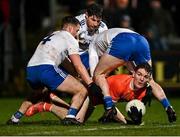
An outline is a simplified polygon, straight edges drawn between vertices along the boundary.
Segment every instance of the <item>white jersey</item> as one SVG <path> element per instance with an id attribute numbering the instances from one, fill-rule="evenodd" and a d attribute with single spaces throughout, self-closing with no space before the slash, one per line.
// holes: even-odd
<path id="1" fill-rule="evenodd" d="M 80 43 L 81 43 L 80 46 L 80 51 L 78 52 L 83 53 L 85 50 L 86 52 L 89 47 L 89 45 L 93 38 L 94 34 L 98 34 L 108 29 L 106 24 L 103 22 L 101 20 L 100 25 L 99 27 L 93 35 L 91 35 L 88 33 L 88 29 L 86 21 L 85 14 L 81 14 L 81 15 L 75 17 L 79 20 L 80 24 L 80 29 L 78 35 L 79 35 Z"/>
<path id="2" fill-rule="evenodd" d="M 99 60 L 99 57 L 103 55 L 106 51 L 107 49 L 110 45 L 112 39 L 117 35 L 121 33 L 127 32 L 130 33 L 137 33 L 129 29 L 123 28 L 111 28 L 113 29 L 109 29 L 95 36 L 90 45 L 89 46 L 89 59 L 90 57 L 89 63 L 91 76 L 93 76 L 94 71 L 97 64 Z"/>
<path id="3" fill-rule="evenodd" d="M 50 35 L 44 38 L 39 44 L 35 52 L 31 58 L 28 64 L 28 66 L 34 66 L 46 64 L 55 65 L 59 65 L 62 63 L 66 56 L 73 54 L 80 54 L 78 53 L 79 47 L 78 42 L 69 32 L 62 30 L 63 31 L 58 31 L 54 32 Z"/>

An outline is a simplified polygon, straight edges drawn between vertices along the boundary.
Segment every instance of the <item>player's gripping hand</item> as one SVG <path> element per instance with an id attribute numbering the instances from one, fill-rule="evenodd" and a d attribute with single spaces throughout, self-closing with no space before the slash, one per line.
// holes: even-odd
<path id="1" fill-rule="evenodd" d="M 176 121 L 176 114 L 173 108 L 171 107 L 173 106 L 168 106 L 166 110 L 166 114 L 167 112 L 169 122 L 171 123 Z"/>
<path id="2" fill-rule="evenodd" d="M 116 122 L 115 116 L 117 115 L 117 111 L 115 106 L 114 105 L 111 109 L 105 110 L 105 111 L 102 117 L 99 118 L 98 122 L 103 123 Z"/>
<path id="3" fill-rule="evenodd" d="M 130 108 L 130 111 L 128 111 L 128 115 L 134 123 L 134 124 L 138 125 L 141 124 L 142 120 L 142 110 L 138 111 L 137 107 L 133 106 Z"/>

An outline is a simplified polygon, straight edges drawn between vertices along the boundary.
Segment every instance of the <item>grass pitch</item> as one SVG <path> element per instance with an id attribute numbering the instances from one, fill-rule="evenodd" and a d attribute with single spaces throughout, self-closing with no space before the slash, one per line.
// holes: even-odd
<path id="1" fill-rule="evenodd" d="M 157 100 L 153 100 L 150 107 L 146 107 L 146 113 L 142 120 L 146 123 L 142 126 L 122 125 L 117 123 L 101 124 L 97 122 L 97 119 L 103 114 L 104 110 L 102 105 L 98 106 L 95 110 L 93 114 L 86 123 L 82 126 L 63 126 L 60 122 L 57 117 L 52 114 L 47 112 L 43 113 L 37 114 L 30 118 L 23 117 L 20 125 L 5 125 L 6 122 L 11 116 L 19 107 L 21 105 L 22 99 L 5 99 L 1 98 L 0 101 L 0 109 L 1 107 L 0 116 L 0 136 L 8 136 L 12 135 L 17 136 L 36 136 L 40 135 L 40 136 L 44 135 L 45 136 L 49 135 L 64 136 L 153 136 L 180 136 L 180 121 L 178 116 L 180 115 L 180 107 L 179 109 L 180 102 L 180 98 L 171 98 L 169 99 L 175 110 L 178 118 L 176 122 L 172 124 L 168 122 L 166 113 L 161 105 Z M 125 103 L 119 103 L 118 107 L 125 115 Z"/>

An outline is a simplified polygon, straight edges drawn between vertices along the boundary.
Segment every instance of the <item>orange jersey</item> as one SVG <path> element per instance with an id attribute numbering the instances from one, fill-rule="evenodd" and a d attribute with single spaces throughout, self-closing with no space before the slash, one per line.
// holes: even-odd
<path id="1" fill-rule="evenodd" d="M 118 74 L 120 75 L 114 75 L 107 78 L 108 83 L 109 87 L 110 94 L 114 102 L 115 100 L 115 102 L 122 101 L 129 101 L 133 99 L 137 99 L 142 100 L 142 99 L 145 95 L 146 88 L 143 88 L 137 91 L 134 91 L 130 86 L 131 80 L 133 80 L 133 79 L 132 75 L 122 74 Z"/>

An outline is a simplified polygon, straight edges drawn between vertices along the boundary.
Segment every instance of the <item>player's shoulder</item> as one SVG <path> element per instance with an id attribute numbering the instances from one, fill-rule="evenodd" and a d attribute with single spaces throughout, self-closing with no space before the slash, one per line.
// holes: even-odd
<path id="1" fill-rule="evenodd" d="M 85 14 L 79 14 L 81 15 L 77 15 L 76 18 L 77 19 L 79 20 L 81 26 L 85 25 L 86 23 L 86 21 Z"/>
<path id="2" fill-rule="evenodd" d="M 55 34 L 59 35 L 57 37 L 57 39 L 69 42 L 70 44 L 70 42 L 76 44 L 74 43 L 79 43 L 77 41 L 71 33 L 67 31 L 63 30 L 60 31 Z"/>
<path id="3" fill-rule="evenodd" d="M 63 34 L 69 36 L 69 37 L 73 37 L 73 36 L 70 32 L 63 30 L 62 29 L 59 33 L 59 34 Z"/>
<path id="4" fill-rule="evenodd" d="M 132 76 L 128 74 L 119 74 L 115 75 L 109 76 L 114 79 L 119 78 L 124 78 L 122 79 L 130 78 Z"/>
<path id="5" fill-rule="evenodd" d="M 73 35 L 68 32 L 69 31 L 62 30 L 58 31 L 56 31 L 52 33 L 54 36 L 63 38 L 70 39 L 75 38 L 72 36 Z"/>
<path id="6" fill-rule="evenodd" d="M 107 28 L 107 26 L 105 22 L 101 21 L 100 23 L 100 27 L 103 28 Z"/>
<path id="7" fill-rule="evenodd" d="M 131 80 L 132 76 L 133 75 L 123 74 L 116 74 L 118 75 L 113 75 L 107 78 L 107 79 L 109 82 L 120 83 L 125 83 Z"/>
<path id="8" fill-rule="evenodd" d="M 100 33 L 108 29 L 108 28 L 105 22 L 101 21 L 98 29 L 99 30 L 99 34 Z"/>

